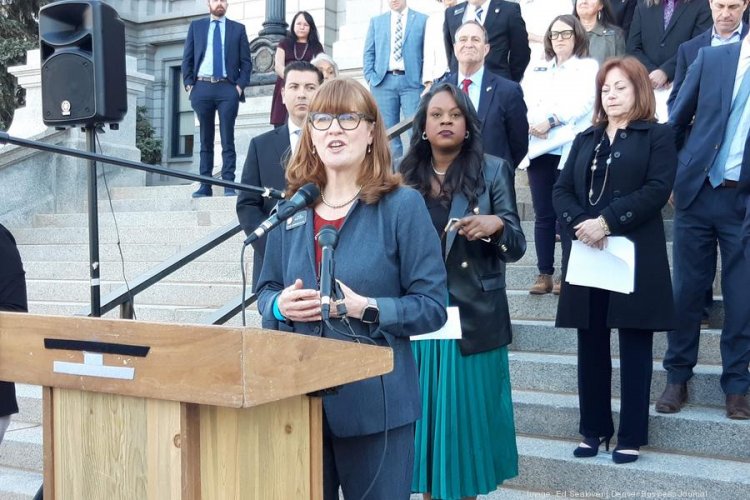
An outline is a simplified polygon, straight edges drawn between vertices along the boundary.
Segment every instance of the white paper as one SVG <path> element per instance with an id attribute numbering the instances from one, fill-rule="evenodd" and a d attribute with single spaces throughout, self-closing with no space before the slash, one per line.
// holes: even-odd
<path id="1" fill-rule="evenodd" d="M 572 124 L 566 124 L 549 130 L 547 139 L 542 139 L 529 135 L 528 153 L 527 155 L 529 159 L 533 159 L 556 149 L 566 144 L 570 143 L 575 139 L 576 133 Z"/>
<path id="2" fill-rule="evenodd" d="M 444 326 L 440 329 L 436 331 L 424 334 L 409 337 L 411 341 L 430 340 L 437 340 L 462 339 L 462 334 L 460 320 L 460 316 L 458 307 L 448 307 L 447 312 L 448 318 Z"/>
<path id="3" fill-rule="evenodd" d="M 590 247 L 577 240 L 572 242 L 571 253 L 568 264 L 566 280 L 570 284 L 593 287 L 628 294 L 634 292 L 635 251 L 633 242 L 624 237 L 607 237 L 607 247 L 603 250 Z"/>
<path id="4" fill-rule="evenodd" d="M 669 87 L 662 89 L 654 89 L 654 93 L 656 104 L 655 114 L 657 119 L 659 123 L 667 123 L 669 118 L 668 113 L 668 107 L 667 102 L 672 90 L 672 86 L 670 84 Z"/>

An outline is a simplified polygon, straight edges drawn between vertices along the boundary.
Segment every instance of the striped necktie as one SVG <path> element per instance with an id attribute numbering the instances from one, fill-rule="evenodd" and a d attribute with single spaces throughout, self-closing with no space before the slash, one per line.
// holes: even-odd
<path id="1" fill-rule="evenodd" d="M 480 5 L 476 10 L 475 15 L 475 20 L 481 24 L 482 22 L 483 9 Z"/>
<path id="2" fill-rule="evenodd" d="M 665 0 L 664 9 L 664 28 L 667 28 L 672 17 L 674 13 L 675 7 L 675 0 Z"/>
<path id="3" fill-rule="evenodd" d="M 403 31 L 402 17 L 402 13 L 399 13 L 397 18 L 395 31 L 394 46 L 393 52 L 395 61 L 400 61 L 402 58 Z"/>

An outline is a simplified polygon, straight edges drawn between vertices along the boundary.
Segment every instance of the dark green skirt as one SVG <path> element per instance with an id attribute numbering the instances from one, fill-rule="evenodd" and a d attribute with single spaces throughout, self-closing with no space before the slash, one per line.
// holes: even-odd
<path id="1" fill-rule="evenodd" d="M 423 409 L 422 418 L 416 422 L 414 475 L 412 485 L 412 492 L 429 493 L 436 499 L 450 500 L 490 493 L 506 480 L 518 475 L 518 461 L 513 414 L 507 347 L 463 357 L 456 340 L 426 340 L 413 342 L 412 347 L 418 365 Z"/>

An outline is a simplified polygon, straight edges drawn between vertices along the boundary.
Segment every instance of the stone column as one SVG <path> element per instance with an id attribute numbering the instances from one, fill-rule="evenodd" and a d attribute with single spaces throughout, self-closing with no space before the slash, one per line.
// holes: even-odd
<path id="1" fill-rule="evenodd" d="M 274 55 L 276 47 L 286 34 L 287 24 L 285 20 L 285 0 L 265 0 L 266 11 L 264 23 L 258 37 L 250 42 L 250 47 L 253 64 L 253 73 L 251 77 L 251 86 L 268 85 L 275 83 L 276 77 L 274 70 Z"/>

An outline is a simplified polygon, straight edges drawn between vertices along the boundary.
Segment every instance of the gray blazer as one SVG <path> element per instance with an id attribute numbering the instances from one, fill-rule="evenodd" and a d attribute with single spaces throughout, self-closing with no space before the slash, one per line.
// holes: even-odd
<path id="1" fill-rule="evenodd" d="M 331 430 L 336 437 L 364 436 L 412 423 L 421 416 L 421 407 L 416 364 L 410 346 L 409 336 L 438 330 L 447 320 L 446 305 L 448 294 L 440 243 L 421 195 L 411 188 L 400 187 L 371 205 L 358 201 L 350 210 L 339 233 L 339 240 L 335 252 L 335 277 L 359 294 L 376 299 L 380 312 L 379 323 L 370 325 L 349 317 L 352 328 L 357 334 L 370 337 L 379 345 L 392 347 L 394 356 L 394 370 L 383 377 L 388 409 L 388 423 L 384 423 L 384 398 L 379 377 L 344 385 L 336 394 L 323 398 L 324 410 Z M 304 223 L 295 217 L 296 224 L 282 225 L 269 233 L 263 266 L 257 288 L 259 295 L 258 306 L 264 321 L 274 320 L 272 308 L 276 294 L 299 278 L 306 288 L 317 288 L 312 209 L 307 209 Z M 321 322 L 279 323 L 280 330 L 341 340 L 351 340 L 336 331 L 347 331 L 341 320 L 333 319 L 334 332 Z"/>

